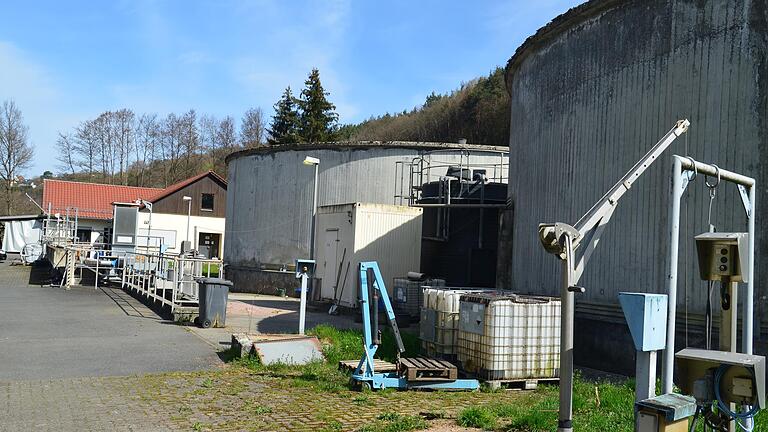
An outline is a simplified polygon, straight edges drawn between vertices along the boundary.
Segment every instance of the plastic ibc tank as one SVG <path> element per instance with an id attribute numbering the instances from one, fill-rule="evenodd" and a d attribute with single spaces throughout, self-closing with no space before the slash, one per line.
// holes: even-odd
<path id="1" fill-rule="evenodd" d="M 559 376 L 560 317 L 561 310 L 560 302 L 557 298 L 508 294 L 470 293 L 461 296 L 458 328 L 457 357 L 466 371 L 475 373 L 478 378 L 486 380 L 516 380 L 542 378 L 555 378 Z"/>
<path id="2" fill-rule="evenodd" d="M 414 319 L 419 319 L 420 315 L 420 310 L 423 306 L 423 289 L 427 287 L 445 287 L 445 280 L 439 279 L 414 280 L 406 278 L 394 278 L 394 308 L 397 315 L 406 315 Z"/>
<path id="3" fill-rule="evenodd" d="M 420 335 L 424 352 L 431 357 L 453 361 L 457 360 L 457 346 L 460 299 L 462 295 L 473 293 L 494 292 L 489 289 L 473 289 L 450 287 L 442 287 L 438 288 L 425 288 L 423 292 L 423 306 L 421 310 Z"/>

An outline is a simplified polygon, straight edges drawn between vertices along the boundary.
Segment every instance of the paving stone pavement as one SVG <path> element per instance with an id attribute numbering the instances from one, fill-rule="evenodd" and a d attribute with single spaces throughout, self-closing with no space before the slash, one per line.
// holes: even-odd
<path id="1" fill-rule="evenodd" d="M 465 407 L 493 402 L 511 402 L 525 394 L 518 392 L 399 392 L 363 393 L 347 390 L 324 392 L 298 385 L 294 379 L 258 375 L 243 367 L 232 366 L 218 371 L 153 374 L 124 377 L 98 377 L 0 383 L 0 431 L 163 431 L 353 431 L 372 422 L 381 414 L 390 412 L 414 415 L 430 413 L 453 418 Z"/>
<path id="2" fill-rule="evenodd" d="M 382 413 L 412 414 L 433 413 L 453 418 L 464 407 L 496 401 L 509 401 L 522 397 L 520 392 L 485 393 L 394 391 L 362 393 L 338 388 L 322 389 L 309 377 L 263 375 L 237 364 L 209 366 L 201 371 L 196 363 L 182 367 L 180 361 L 191 357 L 179 351 L 191 344 L 199 344 L 213 357 L 209 346 L 189 335 L 184 346 L 159 351 L 161 355 L 129 341 L 153 331 L 153 326 L 164 325 L 143 314 L 132 316 L 120 310 L 111 299 L 92 290 L 63 292 L 29 285 L 29 270 L 0 266 L 0 305 L 0 311 L 12 312 L 23 321 L 26 311 L 34 316 L 59 312 L 56 307 L 82 307 L 82 302 L 110 313 L 100 318 L 89 312 L 88 318 L 57 318 L 37 324 L 39 335 L 29 340 L 29 325 L 16 320 L 11 323 L 0 321 L 0 432 L 35 431 L 77 432 L 88 431 L 314 431 L 354 431 L 373 421 Z M 116 334 L 121 329 L 104 331 L 105 324 L 94 324 L 94 319 L 119 320 L 136 328 L 128 335 Z M 97 336 L 112 340 L 108 353 L 86 350 Z M 156 367 L 169 362 L 188 372 L 161 372 L 169 369 Z M 176 327 L 169 327 L 175 338 L 184 338 L 184 331 Z M 59 346 L 51 343 L 52 338 L 64 338 L 71 345 Z M 121 376 L 110 376 L 114 370 L 128 370 Z M 73 342 L 69 332 L 78 332 L 79 341 Z M 68 324 L 62 328 L 61 319 L 79 320 Z M 85 324 L 83 331 L 75 326 L 79 321 Z M 44 303 L 52 300 L 56 302 L 48 307 Z M 36 305 L 29 305 L 30 298 L 35 299 Z"/>

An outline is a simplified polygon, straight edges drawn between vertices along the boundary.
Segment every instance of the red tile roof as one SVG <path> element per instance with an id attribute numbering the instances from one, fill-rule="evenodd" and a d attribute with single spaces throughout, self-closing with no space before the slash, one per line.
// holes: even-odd
<path id="1" fill-rule="evenodd" d="M 68 207 L 72 213 L 76 207 L 79 218 L 101 219 L 110 220 L 113 215 L 113 203 L 118 202 L 125 203 L 134 202 L 139 199 L 155 202 L 209 175 L 226 188 L 226 181 L 213 171 L 208 171 L 163 189 L 102 184 L 45 179 L 43 187 L 43 201 L 42 205 L 47 213 L 50 204 L 52 213 L 66 214 Z"/>
<path id="2" fill-rule="evenodd" d="M 72 217 L 76 207 L 79 218 L 102 219 L 112 219 L 113 213 L 113 202 L 133 202 L 138 199 L 144 199 L 157 194 L 164 189 L 102 184 L 45 179 L 43 187 L 43 199 L 42 206 L 47 213 L 50 204 L 52 214 L 59 213 L 64 215 L 69 207 Z"/>

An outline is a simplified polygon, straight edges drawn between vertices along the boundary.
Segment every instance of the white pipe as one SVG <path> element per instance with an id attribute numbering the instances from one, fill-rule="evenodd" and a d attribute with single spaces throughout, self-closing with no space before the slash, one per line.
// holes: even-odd
<path id="1" fill-rule="evenodd" d="M 677 295 L 678 251 L 679 244 L 680 214 L 680 203 L 683 191 L 682 180 L 682 159 L 673 155 L 673 163 L 671 193 L 671 203 L 669 214 L 669 228 L 670 252 L 668 265 L 667 280 L 668 309 L 666 343 L 663 355 L 663 363 L 662 394 L 673 393 L 674 353 Z"/>
<path id="2" fill-rule="evenodd" d="M 560 352 L 560 374 L 558 432 L 572 432 L 573 404 L 573 362 L 575 303 L 574 294 L 568 288 L 574 283 L 573 272 L 573 250 L 570 236 L 565 234 L 565 243 L 566 257 L 562 262 L 561 313 Z"/>
<path id="3" fill-rule="evenodd" d="M 308 279 L 308 275 L 306 272 L 302 272 L 301 279 L 301 285 L 300 306 L 299 329 L 299 334 L 304 336 L 305 332 L 306 310 L 307 295 Z"/>
<path id="4" fill-rule="evenodd" d="M 748 254 L 749 258 L 748 271 L 749 278 L 747 284 L 747 290 L 743 315 L 743 338 L 742 342 L 743 348 L 743 352 L 747 354 L 753 354 L 754 305 L 754 289 L 755 277 L 754 273 L 755 249 L 755 239 L 756 235 L 755 226 L 755 219 L 757 214 L 756 201 L 756 187 L 754 184 L 749 190 L 749 194 L 750 210 L 748 222 Z"/>

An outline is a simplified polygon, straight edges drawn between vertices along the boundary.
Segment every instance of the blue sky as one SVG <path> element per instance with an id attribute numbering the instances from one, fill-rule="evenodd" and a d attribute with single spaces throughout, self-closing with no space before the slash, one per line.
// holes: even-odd
<path id="1" fill-rule="evenodd" d="M 123 108 L 163 115 L 193 108 L 202 113 L 239 118 L 248 107 L 261 107 L 269 117 L 281 92 L 289 85 L 298 90 L 312 67 L 317 67 L 344 124 L 389 112 L 397 112 L 421 104 L 428 93 L 448 91 L 505 63 L 520 43 L 552 18 L 580 2 L 575 0 L 477 1 L 202 1 L 50 1 L 32 2 L 20 0 L 3 5 L 3 23 L 0 27 L 0 100 L 14 99 L 24 114 L 37 155 L 30 176 L 56 167 L 56 132 L 71 130 L 75 125 L 105 110 Z"/>

